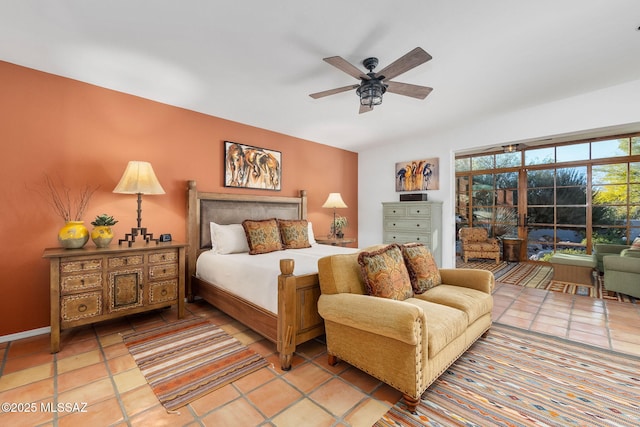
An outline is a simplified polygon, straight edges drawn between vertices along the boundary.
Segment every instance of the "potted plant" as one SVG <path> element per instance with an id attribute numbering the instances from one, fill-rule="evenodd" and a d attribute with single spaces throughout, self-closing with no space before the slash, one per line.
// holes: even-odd
<path id="1" fill-rule="evenodd" d="M 94 227 L 91 233 L 91 237 L 97 248 L 103 248 L 108 247 L 110 243 L 114 236 L 111 226 L 115 225 L 118 221 L 113 218 L 113 217 L 106 214 L 102 214 L 97 216 L 91 223 Z"/>
<path id="2" fill-rule="evenodd" d="M 343 238 L 344 234 L 343 229 L 347 227 L 348 223 L 348 221 L 346 217 L 340 216 L 336 216 L 334 222 L 332 222 L 331 227 L 331 234 L 335 236 L 337 238 Z"/>

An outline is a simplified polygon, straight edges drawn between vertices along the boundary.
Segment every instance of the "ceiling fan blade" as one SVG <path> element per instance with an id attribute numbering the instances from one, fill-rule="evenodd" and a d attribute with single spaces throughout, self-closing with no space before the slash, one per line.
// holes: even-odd
<path id="1" fill-rule="evenodd" d="M 376 76 L 384 76 L 384 80 L 389 80 L 419 65 L 428 61 L 433 58 L 428 53 L 421 48 L 417 47 L 380 71 L 376 73 Z"/>
<path id="2" fill-rule="evenodd" d="M 362 71 L 341 57 L 339 56 L 335 56 L 331 57 L 325 58 L 323 60 L 331 65 L 352 76 L 357 79 L 363 79 L 368 80 L 371 78 Z"/>
<path id="3" fill-rule="evenodd" d="M 385 82 L 387 85 L 387 92 L 389 92 L 397 94 L 411 97 L 419 99 L 423 99 L 430 94 L 433 88 L 429 87 L 390 81 Z"/>
<path id="4" fill-rule="evenodd" d="M 308 95 L 311 97 L 315 99 L 316 99 L 331 95 L 344 92 L 358 88 L 361 85 L 357 84 L 353 84 L 355 85 L 351 85 L 333 89 L 315 93 Z"/>
<path id="5" fill-rule="evenodd" d="M 373 107 L 368 106 L 364 105 L 360 105 L 359 112 L 359 114 L 365 113 L 371 111 L 373 111 Z"/>

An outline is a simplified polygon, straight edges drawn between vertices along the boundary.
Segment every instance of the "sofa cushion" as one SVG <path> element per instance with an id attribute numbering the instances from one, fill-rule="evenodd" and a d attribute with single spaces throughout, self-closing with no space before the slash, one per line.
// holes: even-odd
<path id="1" fill-rule="evenodd" d="M 439 286 L 431 289 L 420 295 L 416 295 L 417 298 L 437 304 L 444 305 L 465 312 L 468 326 L 484 315 L 491 312 L 493 307 L 493 297 L 488 293 L 465 287 L 443 284 Z"/>
<path id="2" fill-rule="evenodd" d="M 410 243 L 402 245 L 402 252 L 409 275 L 414 293 L 419 294 L 423 293 L 427 290 L 442 283 L 440 272 L 430 251 L 422 243 Z"/>
<path id="3" fill-rule="evenodd" d="M 404 301 L 422 308 L 425 313 L 428 344 L 428 356 L 430 360 L 449 344 L 465 332 L 468 324 L 467 317 L 465 313 L 449 306 L 435 303 L 419 298 L 411 298 Z M 432 289 L 438 289 L 438 287 Z"/>
<path id="4" fill-rule="evenodd" d="M 631 248 L 630 246 L 629 250 L 640 251 L 640 237 L 636 237 L 632 243 Z"/>
<path id="5" fill-rule="evenodd" d="M 279 219 L 277 220 L 282 244 L 285 249 L 294 249 L 307 248 L 311 247 L 309 239 L 309 231 L 308 222 L 305 220 L 287 220 Z"/>
<path id="6" fill-rule="evenodd" d="M 633 250 L 630 248 L 626 249 L 624 249 L 621 253 L 620 251 L 620 256 L 627 257 L 629 257 L 640 258 L 640 250 Z"/>
<path id="7" fill-rule="evenodd" d="M 253 255 L 282 250 L 283 248 L 280 237 L 280 233 L 276 219 L 268 219 L 266 220 L 247 220 L 243 221 L 242 225 L 245 231 L 249 248 L 249 254 Z"/>
<path id="8" fill-rule="evenodd" d="M 401 249 L 398 244 L 392 244 L 377 250 L 370 252 L 363 251 L 358 254 L 358 263 L 361 267 L 362 277 L 368 294 L 374 296 L 399 300 L 404 300 L 413 296 L 413 292 L 408 272 L 405 265 Z"/>

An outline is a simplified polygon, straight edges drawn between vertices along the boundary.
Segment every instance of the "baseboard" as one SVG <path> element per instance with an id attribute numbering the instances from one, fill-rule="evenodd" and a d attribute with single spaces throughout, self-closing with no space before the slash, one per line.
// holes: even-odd
<path id="1" fill-rule="evenodd" d="M 2 343 L 16 340 L 30 337 L 45 334 L 50 333 L 51 329 L 50 327 L 45 327 L 21 332 L 8 335 L 0 336 L 0 343 Z"/>

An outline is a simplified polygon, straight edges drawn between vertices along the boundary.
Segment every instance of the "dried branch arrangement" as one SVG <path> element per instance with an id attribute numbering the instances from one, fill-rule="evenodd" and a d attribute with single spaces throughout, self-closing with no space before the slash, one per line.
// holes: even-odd
<path id="1" fill-rule="evenodd" d="M 45 189 L 42 191 L 45 198 L 56 214 L 62 218 L 65 222 L 72 221 L 80 221 L 94 192 L 99 188 L 99 186 L 93 187 L 86 185 L 83 187 L 77 197 L 72 198 L 71 193 L 71 189 L 61 181 L 57 185 L 49 175 L 45 174 L 44 179 Z"/>

